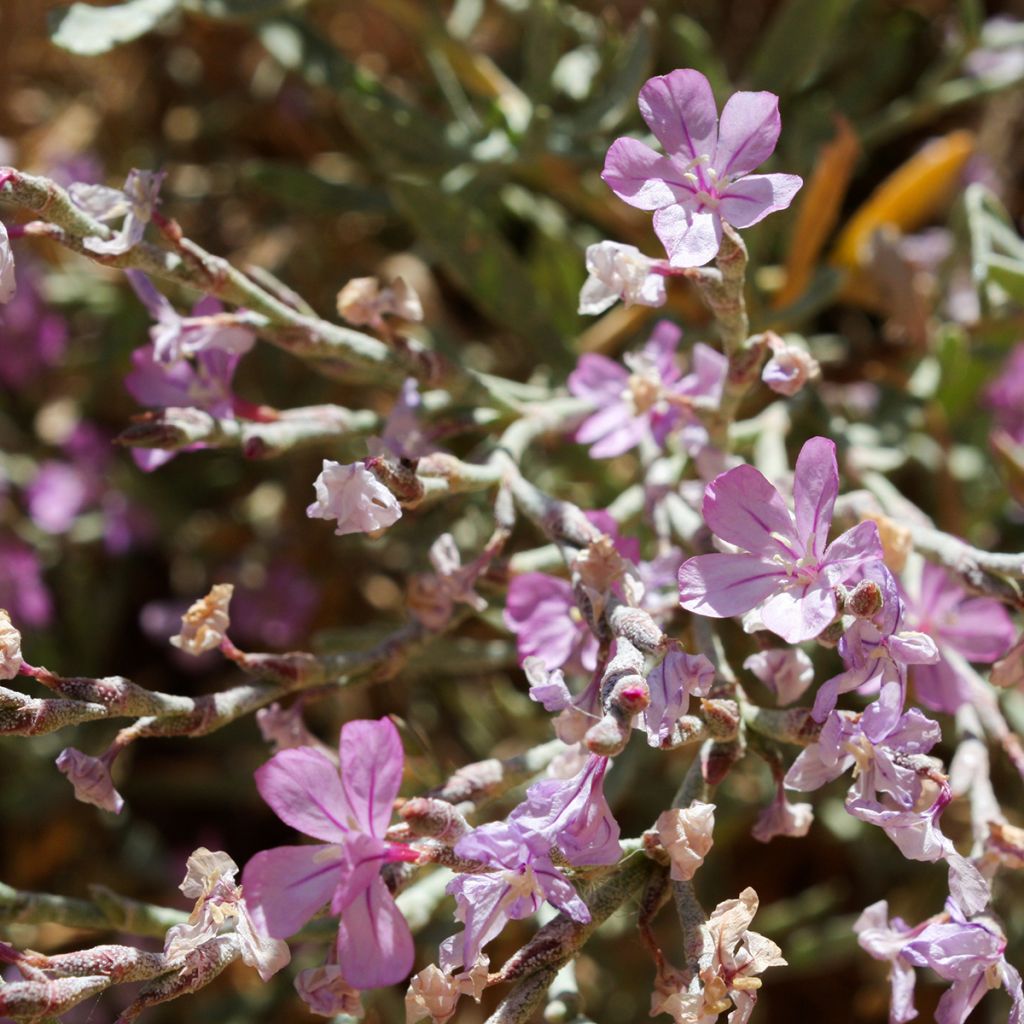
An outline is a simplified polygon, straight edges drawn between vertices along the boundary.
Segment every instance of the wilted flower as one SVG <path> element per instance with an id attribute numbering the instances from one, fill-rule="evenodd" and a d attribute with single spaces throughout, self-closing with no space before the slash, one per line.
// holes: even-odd
<path id="1" fill-rule="evenodd" d="M 779 836 L 801 837 L 807 834 L 813 821 L 813 809 L 809 803 L 792 804 L 787 800 L 784 787 L 780 782 L 777 788 L 775 796 L 770 804 L 760 813 L 751 833 L 756 840 L 766 843 Z"/>
<path id="2" fill-rule="evenodd" d="M 165 940 L 164 953 L 171 961 L 183 957 L 227 929 L 237 932 L 242 959 L 246 964 L 256 967 L 264 982 L 289 962 L 290 954 L 286 943 L 259 935 L 254 928 L 240 888 L 234 881 L 238 867 L 226 853 L 211 851 L 202 846 L 188 857 L 186 875 L 179 888 L 185 896 L 196 901 L 188 922 L 169 928 Z"/>
<path id="3" fill-rule="evenodd" d="M 820 365 L 807 350 L 770 333 L 767 340 L 773 353 L 762 371 L 762 380 L 772 391 L 785 396 L 792 396 L 799 392 L 807 382 L 820 375 Z"/>
<path id="4" fill-rule="evenodd" d="M 6 227 L 0 221 L 0 304 L 6 304 L 14 297 L 16 288 L 14 255 L 11 248 Z"/>
<path id="5" fill-rule="evenodd" d="M 644 721 L 650 747 L 658 747 L 670 739 L 673 727 L 679 718 L 686 713 L 691 695 L 701 697 L 709 693 L 715 674 L 714 666 L 703 654 L 692 655 L 686 652 L 677 644 L 672 644 L 666 653 L 664 658 L 649 674 L 647 678 L 650 694 L 650 703 L 644 713 Z"/>
<path id="6" fill-rule="evenodd" d="M 459 998 L 465 994 L 472 995 L 478 1004 L 487 979 L 488 958 L 482 955 L 473 970 L 451 974 L 445 973 L 438 965 L 431 964 L 412 978 L 405 1000 L 406 1024 L 417 1024 L 426 1017 L 430 1017 L 432 1024 L 444 1024 L 454 1016 Z"/>
<path id="7" fill-rule="evenodd" d="M 310 518 L 337 519 L 336 535 L 355 533 L 373 533 L 393 525 L 402 515 L 401 507 L 392 492 L 362 463 L 343 465 L 325 458 L 322 471 L 314 483 L 317 500 L 308 506 L 306 514 Z"/>
<path id="8" fill-rule="evenodd" d="M 380 329 L 384 324 L 384 316 L 394 316 L 400 319 L 419 322 L 424 318 L 421 301 L 414 288 L 401 277 L 397 277 L 391 285 L 382 289 L 377 278 L 373 277 L 351 279 L 339 292 L 337 298 L 337 308 L 340 315 L 350 323 L 359 326 L 369 325 Z"/>
<path id="9" fill-rule="evenodd" d="M 684 881 L 691 880 L 713 845 L 713 836 L 715 804 L 694 800 L 687 809 L 675 808 L 662 812 L 656 821 L 655 828 L 661 843 L 670 859 L 670 875 L 673 880 Z"/>
<path id="10" fill-rule="evenodd" d="M 215 584 L 206 596 L 193 603 L 182 617 L 180 634 L 169 638 L 172 645 L 194 656 L 215 649 L 221 644 L 230 625 L 229 608 L 234 588 L 232 584 Z"/>
<path id="11" fill-rule="evenodd" d="M 21 634 L 13 624 L 7 610 L 0 608 L 0 680 L 12 679 L 19 674 L 23 662 L 21 648 Z"/>
<path id="12" fill-rule="evenodd" d="M 108 239 L 92 236 L 83 239 L 84 248 L 101 255 L 119 255 L 125 253 L 140 242 L 158 201 L 158 195 L 164 176 L 163 172 L 150 172 L 134 169 L 128 172 L 123 191 L 100 185 L 76 183 L 69 186 L 68 193 L 75 204 L 98 220 L 106 221 L 124 217 L 122 227 Z"/>
<path id="13" fill-rule="evenodd" d="M 299 973 L 294 982 L 296 991 L 312 1013 L 327 1017 L 335 1017 L 343 1014 L 360 1019 L 364 1014 L 359 991 L 347 983 L 339 966 L 334 963 L 328 963 L 318 967 L 305 969 Z"/>
<path id="14" fill-rule="evenodd" d="M 626 137 L 615 140 L 608 152 L 602 177 L 620 199 L 639 209 L 654 211 L 654 230 L 664 245 L 674 268 L 704 265 L 716 255 L 721 243 L 723 221 L 737 228 L 750 227 L 772 212 L 787 208 L 803 182 L 800 177 L 786 174 L 754 175 L 750 173 L 773 153 L 781 128 L 777 96 L 769 92 L 738 92 L 725 104 L 720 123 L 708 78 L 694 69 L 681 69 L 649 80 L 640 91 L 640 112 L 665 151 L 664 157 L 640 141 Z"/>
<path id="15" fill-rule="evenodd" d="M 110 773 L 110 765 L 120 750 L 113 746 L 102 758 L 95 758 L 87 755 L 70 746 L 61 752 L 55 762 L 58 769 L 73 785 L 75 798 L 81 802 L 91 804 L 112 813 L 119 814 L 124 807 L 124 800 L 114 787 Z"/>
<path id="16" fill-rule="evenodd" d="M 667 262 L 646 257 L 634 246 L 607 240 L 589 245 L 586 251 L 586 268 L 589 275 L 580 292 L 578 312 L 584 315 L 598 315 L 621 299 L 626 306 L 637 305 L 659 307 L 666 302 L 665 275 L 657 272 L 659 268 L 669 269 Z"/>

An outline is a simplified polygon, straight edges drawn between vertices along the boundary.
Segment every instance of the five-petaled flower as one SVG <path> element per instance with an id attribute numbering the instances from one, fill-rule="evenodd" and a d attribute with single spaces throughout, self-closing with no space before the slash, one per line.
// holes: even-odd
<path id="1" fill-rule="evenodd" d="M 838 472 L 834 442 L 818 436 L 805 443 L 797 460 L 793 489 L 795 512 L 791 512 L 776 488 L 754 467 L 744 464 L 717 476 L 706 489 L 702 516 L 719 539 L 744 550 L 740 553 L 716 553 L 697 556 L 684 563 L 679 572 L 680 604 L 690 612 L 713 617 L 729 617 L 746 613 L 759 605 L 762 625 L 792 644 L 815 638 L 838 614 L 835 588 L 883 557 L 876 523 L 864 521 L 827 544 L 834 503 L 838 494 Z"/>
<path id="2" fill-rule="evenodd" d="M 318 845 L 280 847 L 255 854 L 242 875 L 246 900 L 257 929 L 274 938 L 293 936 L 325 903 L 341 918 L 337 944 L 337 961 L 348 984 L 358 989 L 394 984 L 411 972 L 414 954 L 411 932 L 379 872 L 387 861 L 415 860 L 418 855 L 409 848 L 383 839 L 401 782 L 404 756 L 397 729 L 386 719 L 350 721 L 342 728 L 340 740 L 340 771 L 325 754 L 310 747 L 282 750 L 256 772 L 257 787 L 266 802 L 285 823 L 323 842 Z"/>
<path id="3" fill-rule="evenodd" d="M 739 229 L 754 225 L 770 213 L 787 208 L 802 184 L 802 178 L 788 174 L 754 175 L 750 173 L 774 152 L 781 127 L 777 96 L 769 92 L 737 92 L 727 101 L 719 121 L 711 87 L 706 77 L 694 69 L 680 69 L 648 81 L 641 90 L 639 100 L 640 113 L 666 152 L 662 156 L 641 141 L 626 137 L 617 139 L 608 151 L 602 177 L 618 197 L 636 208 L 654 211 L 654 229 L 666 249 L 673 267 L 703 266 L 719 252 L 724 221 Z"/>

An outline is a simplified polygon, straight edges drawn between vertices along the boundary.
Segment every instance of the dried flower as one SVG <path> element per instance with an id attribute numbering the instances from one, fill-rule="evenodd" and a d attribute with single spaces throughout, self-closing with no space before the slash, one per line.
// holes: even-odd
<path id="1" fill-rule="evenodd" d="M 75 798 L 81 802 L 88 803 L 115 814 L 119 814 L 125 805 L 123 799 L 114 787 L 109 769 L 111 763 L 118 752 L 118 748 L 112 748 L 101 758 L 96 758 L 86 755 L 71 746 L 63 750 L 55 762 L 59 771 L 65 775 L 73 785 Z"/>
<path id="2" fill-rule="evenodd" d="M 337 312 L 348 322 L 358 326 L 370 325 L 379 329 L 384 325 L 383 317 L 388 315 L 409 321 L 420 321 L 424 318 L 421 301 L 414 288 L 401 277 L 397 277 L 391 285 L 382 289 L 377 278 L 373 277 L 351 279 L 339 292 L 337 298 Z"/>
<path id="3" fill-rule="evenodd" d="M 583 315 L 598 315 L 621 299 L 627 307 L 634 305 L 660 308 L 666 301 L 665 276 L 656 270 L 669 267 L 666 261 L 652 259 L 644 255 L 634 246 L 607 240 L 588 246 L 586 252 L 586 268 L 589 275 L 580 292 L 578 312 Z"/>
<path id="4" fill-rule="evenodd" d="M 140 242 L 158 200 L 158 195 L 164 176 L 163 172 L 150 172 L 133 169 L 127 175 L 123 191 L 99 185 L 75 183 L 69 187 L 68 192 L 73 202 L 98 220 L 105 221 L 124 217 L 121 229 L 107 240 L 95 235 L 82 240 L 86 249 L 101 255 L 119 255 L 125 253 Z"/>
<path id="5" fill-rule="evenodd" d="M 180 634 L 170 638 L 171 644 L 189 654 L 195 656 L 214 649 L 221 644 L 230 625 L 229 607 L 234 588 L 232 584 L 215 584 L 207 595 L 194 603 L 182 617 Z"/>
<path id="6" fill-rule="evenodd" d="M 314 483 L 317 500 L 306 508 L 307 518 L 337 519 L 335 534 L 340 536 L 351 533 L 374 533 L 392 525 L 402 516 L 402 509 L 392 492 L 362 463 L 343 465 L 325 458 L 322 471 Z"/>
<path id="7" fill-rule="evenodd" d="M 0 680 L 12 679 L 19 674 L 23 662 L 21 648 L 21 634 L 13 624 L 7 610 L 0 608 Z"/>
<path id="8" fill-rule="evenodd" d="M 350 986 L 344 979 L 341 969 L 337 964 L 328 963 L 319 967 L 306 969 L 299 973 L 294 982 L 296 990 L 312 1013 L 327 1017 L 335 1017 L 342 1014 L 361 1019 L 364 1014 L 359 991 Z"/>
<path id="9" fill-rule="evenodd" d="M 795 344 L 786 341 L 774 334 L 768 333 L 768 343 L 773 353 L 762 371 L 762 380 L 772 391 L 785 396 L 792 396 L 799 392 L 807 382 L 820 376 L 820 367 L 816 359 L 805 349 Z"/>
<path id="10" fill-rule="evenodd" d="M 713 843 L 714 813 L 716 805 L 694 800 L 687 809 L 674 808 L 661 813 L 658 818 L 655 827 L 662 844 L 669 856 L 671 865 L 671 879 L 679 881 L 690 880 L 702 864 Z"/>

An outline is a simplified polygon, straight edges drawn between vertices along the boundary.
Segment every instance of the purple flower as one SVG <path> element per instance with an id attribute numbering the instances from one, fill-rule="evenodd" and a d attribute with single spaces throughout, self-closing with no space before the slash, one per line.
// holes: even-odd
<path id="1" fill-rule="evenodd" d="M 671 739 L 673 727 L 687 709 L 691 695 L 706 696 L 709 692 L 714 679 L 715 668 L 704 655 L 690 655 L 677 645 L 673 645 L 667 652 L 664 658 L 650 673 L 647 678 L 650 694 L 650 703 L 644 713 L 645 726 L 650 747 L 659 747 Z"/>
<path id="2" fill-rule="evenodd" d="M 314 483 L 317 500 L 306 508 L 307 518 L 337 519 L 335 534 L 339 536 L 356 532 L 373 533 L 393 525 L 402 515 L 401 507 L 391 491 L 362 463 L 344 465 L 324 459 L 322 471 Z"/>
<path id="3" fill-rule="evenodd" d="M 81 802 L 88 803 L 115 814 L 120 814 L 124 805 L 123 799 L 113 784 L 109 768 L 120 749 L 116 746 L 110 748 L 102 758 L 96 758 L 86 755 L 72 747 L 65 748 L 57 758 L 55 763 L 59 771 L 66 776 L 73 786 L 75 798 Z"/>
<path id="4" fill-rule="evenodd" d="M 15 294 L 16 289 L 14 256 L 11 248 L 6 227 L 0 221 L 0 304 L 10 303 Z"/>
<path id="5" fill-rule="evenodd" d="M 508 822 L 526 836 L 529 843 L 535 841 L 539 852 L 546 853 L 556 845 L 570 863 L 578 866 L 613 864 L 622 856 L 618 841 L 620 829 L 610 810 L 603 792 L 604 777 L 610 762 L 608 758 L 590 754 L 581 770 L 570 779 L 545 779 L 527 788 L 525 800 L 509 815 Z"/>
<path id="6" fill-rule="evenodd" d="M 790 804 L 786 798 L 784 785 L 778 784 L 774 799 L 759 815 L 751 833 L 754 839 L 760 842 L 767 843 L 778 836 L 801 837 L 807 834 L 813 821 L 813 807 L 807 803 Z"/>
<path id="7" fill-rule="evenodd" d="M 696 436 L 688 438 L 690 447 L 699 448 L 706 439 L 706 434 L 691 410 L 698 400 L 712 406 L 720 401 L 728 364 L 724 355 L 702 344 L 695 345 L 693 351 L 694 372 L 683 377 L 675 354 L 683 331 L 669 321 L 660 321 L 643 349 L 624 358 L 625 366 L 599 354 L 589 353 L 582 356 L 568 381 L 569 390 L 576 396 L 591 401 L 597 410 L 579 426 L 575 438 L 579 443 L 591 444 L 590 455 L 595 458 L 613 457 L 624 453 L 651 437 L 658 446 L 663 446 L 668 434 L 686 424 Z"/>
<path id="8" fill-rule="evenodd" d="M 150 172 L 134 169 L 128 172 L 123 191 L 100 185 L 76 183 L 69 187 L 68 192 L 73 202 L 92 216 L 102 221 L 124 218 L 121 229 L 107 239 L 91 236 L 82 240 L 86 249 L 102 255 L 119 255 L 125 253 L 140 242 L 158 201 L 158 195 L 164 176 L 163 172 Z"/>
<path id="9" fill-rule="evenodd" d="M 22 265 L 19 269 L 19 286 L 17 291 L 0 312 L 0 323 L 4 344 L 4 357 L 0 362 L 0 380 L 12 388 L 23 388 L 42 370 L 59 362 L 67 346 L 68 332 L 65 319 L 47 308 L 39 291 L 37 275 L 32 266 Z M 0 298 L 3 290 L 2 241 L 0 237 Z"/>
<path id="10" fill-rule="evenodd" d="M 1018 444 L 1024 444 L 1024 342 L 1020 342 L 1014 348 L 1005 362 L 998 378 L 989 385 L 985 393 L 987 404 L 993 411 L 997 426 L 1006 432 Z"/>
<path id="11" fill-rule="evenodd" d="M 598 642 L 577 609 L 571 585 L 568 581 L 541 573 L 526 573 L 513 578 L 509 586 L 507 601 L 503 616 L 505 624 L 516 636 L 520 665 L 529 657 L 539 657 L 548 671 L 562 668 L 571 672 L 592 672 L 596 667 Z"/>
<path id="12" fill-rule="evenodd" d="M 51 595 L 42 577 L 42 569 L 36 551 L 15 539 L 0 537 L 0 605 L 9 611 L 13 619 L 26 627 L 37 628 L 48 625 L 52 618 L 53 608 Z"/>
<path id="13" fill-rule="evenodd" d="M 272 647 L 287 649 L 300 641 L 307 631 L 320 600 L 320 591 L 315 581 L 296 564 L 284 558 L 276 558 L 256 580 L 244 572 L 239 572 L 232 603 L 232 632 L 242 641 L 254 641 Z"/>
<path id="14" fill-rule="evenodd" d="M 191 317 L 182 317 L 144 274 L 138 271 L 128 270 L 125 275 L 136 294 L 156 322 L 149 332 L 153 347 L 153 359 L 162 363 L 173 363 L 205 351 L 216 350 L 240 356 L 249 351 L 255 343 L 255 335 L 245 324 L 245 313 L 225 313 L 217 300 L 209 297 L 202 299 L 193 308 Z"/>
<path id="15" fill-rule="evenodd" d="M 972 673 L 964 668 L 964 662 L 991 663 L 1004 655 L 1015 639 L 1015 631 L 1011 617 L 1003 605 L 994 599 L 970 596 L 946 571 L 930 563 L 924 562 L 917 598 L 909 594 L 904 597 L 907 625 L 934 639 L 938 649 L 938 660 L 932 663 L 913 665 L 910 675 L 918 701 L 930 709 L 953 714 L 964 704 L 972 700 Z"/>
<path id="16" fill-rule="evenodd" d="M 867 564 L 882 560 L 882 550 L 876 523 L 864 521 L 826 545 L 839 485 L 834 442 L 817 436 L 805 443 L 797 460 L 793 490 L 795 513 L 790 511 L 776 488 L 754 467 L 743 464 L 716 477 L 706 488 L 702 516 L 719 539 L 743 549 L 745 553 L 716 553 L 691 557 L 679 570 L 680 603 L 686 610 L 711 617 L 739 616 L 760 605 L 759 615 L 765 627 L 792 644 L 815 638 L 837 616 L 836 586 L 849 580 Z"/>
<path id="17" fill-rule="evenodd" d="M 787 208 L 803 181 L 797 176 L 785 174 L 756 175 L 749 174 L 774 152 L 781 126 L 777 96 L 768 92 L 739 92 L 727 101 L 719 124 L 714 97 L 708 80 L 697 70 L 682 69 L 649 80 L 640 91 L 639 104 L 641 114 L 667 155 L 662 156 L 640 141 L 626 137 L 615 140 L 608 152 L 602 177 L 620 199 L 639 209 L 654 211 L 654 230 L 664 245 L 673 267 L 703 266 L 717 254 L 721 242 L 723 221 L 742 229 L 753 225 L 772 212 Z"/>
<path id="18" fill-rule="evenodd" d="M 29 514 L 35 524 L 45 532 L 52 534 L 63 534 L 69 530 L 78 516 L 96 497 L 96 481 L 92 474 L 82 467 L 55 460 L 49 460 L 41 464 L 25 492 Z"/>
<path id="19" fill-rule="evenodd" d="M 205 411 L 220 419 L 233 416 L 233 396 L 231 390 L 231 382 L 240 358 L 239 354 L 216 349 L 203 350 L 197 353 L 194 362 L 183 360 L 171 363 L 160 361 L 156 358 L 154 345 L 150 344 L 132 351 L 133 370 L 123 379 L 126 389 L 141 405 L 153 408 L 178 407 L 194 407 Z"/>
<path id="20" fill-rule="evenodd" d="M 437 449 L 420 421 L 423 402 L 416 379 L 408 378 L 404 382 L 386 420 L 380 440 L 370 438 L 368 444 L 370 455 L 380 455 L 382 448 L 401 459 L 414 460 L 426 456 Z"/>
<path id="21" fill-rule="evenodd" d="M 340 771 L 324 753 L 306 747 L 281 751 L 256 772 L 257 787 L 264 799 L 285 823 L 323 842 L 317 845 L 281 847 L 257 853 L 244 868 L 243 887 L 252 918 L 259 931 L 274 938 L 285 938 L 297 932 L 325 903 L 330 903 L 332 913 L 341 916 L 337 945 L 338 962 L 348 983 L 359 990 L 396 983 L 410 974 L 414 953 L 411 934 L 379 872 L 387 861 L 413 859 L 412 851 L 384 840 L 402 778 L 403 752 L 397 730 L 388 719 L 351 721 L 342 728 L 339 747 Z"/>
<path id="22" fill-rule="evenodd" d="M 577 922 L 585 923 L 590 920 L 590 912 L 571 884 L 554 865 L 548 854 L 536 851 L 536 841 L 531 842 L 529 836 L 512 823 L 498 822 L 479 827 L 460 840 L 454 849 L 457 856 L 480 861 L 495 870 L 478 874 L 460 874 L 448 884 L 447 891 L 457 902 L 456 919 L 465 924 L 465 930 L 452 945 L 450 963 L 475 964 L 483 946 L 499 934 L 508 920 L 517 920 L 533 915 L 546 900 Z"/>
<path id="23" fill-rule="evenodd" d="M 665 275 L 658 270 L 668 269 L 667 262 L 646 257 L 634 246 L 607 240 L 588 246 L 586 252 L 586 268 L 589 275 L 580 292 L 578 312 L 584 315 L 596 315 L 602 313 L 621 299 L 627 306 L 638 305 L 660 308 L 666 301 Z"/>
<path id="24" fill-rule="evenodd" d="M 993 923 L 984 919 L 969 922 L 953 900 L 947 902 L 946 911 L 913 928 L 900 918 L 888 919 L 888 903 L 883 900 L 867 908 L 854 925 L 860 946 L 874 958 L 889 963 L 892 992 L 890 1020 L 893 1024 L 904 1024 L 918 1015 L 914 1006 L 915 968 L 929 968 L 951 984 L 938 1003 L 934 1019 L 940 1024 L 962 1024 L 988 990 L 1003 986 L 1014 1001 L 1008 1019 L 1011 1024 L 1020 1024 L 1024 1017 L 1024 1004 L 1020 974 L 1005 959 L 1006 939 Z"/>

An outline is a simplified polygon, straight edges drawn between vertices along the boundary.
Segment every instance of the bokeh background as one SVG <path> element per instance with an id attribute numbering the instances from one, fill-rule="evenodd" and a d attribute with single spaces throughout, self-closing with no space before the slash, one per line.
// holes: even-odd
<path id="1" fill-rule="evenodd" d="M 561 382 L 582 351 L 617 353 L 643 339 L 657 315 L 674 317 L 693 339 L 706 336 L 706 315 L 686 285 L 673 286 L 666 310 L 618 309 L 595 322 L 576 315 L 585 245 L 607 237 L 659 252 L 647 217 L 620 204 L 597 177 L 610 141 L 642 127 L 634 100 L 646 77 L 682 66 L 702 69 L 722 102 L 737 87 L 779 92 L 784 132 L 772 166 L 808 180 L 793 210 L 749 231 L 753 324 L 802 333 L 823 365 L 823 384 L 791 404 L 794 444 L 831 423 L 858 473 L 883 473 L 946 528 L 987 546 L 1019 551 L 1023 537 L 1017 452 L 992 448 L 983 394 L 1022 328 L 1014 297 L 971 279 L 966 183 L 981 180 L 1000 197 L 1013 223 L 1024 213 L 1024 32 L 1010 21 L 984 30 L 987 18 L 1024 16 L 1024 4 L 942 0 L 696 0 L 648 3 L 553 0 L 348 0 L 196 2 L 138 40 L 96 57 L 75 56 L 50 42 L 46 24 L 58 4 L 0 0 L 0 161 L 59 180 L 120 184 L 129 168 L 166 170 L 162 210 L 206 249 L 270 271 L 329 317 L 337 290 L 352 276 L 404 274 L 425 298 L 425 336 L 445 354 L 521 381 Z M 322 458 L 360 458 L 359 446 L 310 447 L 270 461 L 246 461 L 238 451 L 190 453 L 147 475 L 113 439 L 139 410 L 122 385 L 133 349 L 145 343 L 149 319 L 122 278 L 38 240 L 16 242 L 20 295 L 0 316 L 0 599 L 24 629 L 26 658 L 67 674 L 124 674 L 151 688 L 193 695 L 229 686 L 236 674 L 218 658 L 186 659 L 166 644 L 182 610 L 214 582 L 236 582 L 232 637 L 252 649 L 364 647 L 404 619 L 404 578 L 425 567 L 428 544 L 455 521 L 460 544 L 479 547 L 488 531 L 486 503 L 467 497 L 429 508 L 379 541 L 338 537 L 303 514 Z M 129 806 L 118 818 L 77 802 L 52 761 L 65 744 L 99 754 L 117 727 L 100 724 L 37 739 L 0 741 L 0 880 L 19 888 L 83 896 L 94 882 L 144 900 L 185 907 L 176 887 L 195 846 L 227 850 L 237 862 L 293 837 L 258 800 L 251 774 L 269 753 L 251 718 L 202 739 L 140 742 L 119 761 L 115 776 Z M 910 920 L 938 911 L 945 891 L 943 868 L 910 864 L 842 811 L 842 785 L 823 799 L 810 837 L 758 845 L 748 831 L 772 787 L 767 769 L 750 759 L 721 788 L 715 848 L 697 881 L 708 906 L 753 884 L 764 907 L 754 927 L 780 942 L 791 966 L 769 972 L 756 1013 L 761 1021 L 878 1022 L 888 1015 L 884 968 L 857 950 L 850 924 L 864 906 L 885 895 Z M 493 609 L 386 682 L 309 705 L 311 727 L 330 742 L 345 719 L 399 715 L 417 784 L 432 784 L 466 761 L 515 753 L 548 737 L 547 717 L 527 700 L 512 641 L 500 623 L 501 571 L 485 586 Z M 624 915 L 588 946 L 577 967 L 591 1016 L 602 1024 L 646 1019 L 652 970 Z M 267 986 L 239 963 L 199 996 L 150 1011 L 152 1022 L 296 1022 L 309 1017 L 284 977 Z M 387 410 L 394 396 L 365 383 L 348 387 L 263 344 L 242 362 L 236 391 L 277 408 L 327 401 Z M 610 795 L 625 835 L 636 835 L 667 804 L 690 755 L 654 753 L 635 742 L 610 777 Z M 636 475 L 632 456 L 597 465 L 568 440 L 535 453 L 528 468 L 538 482 L 589 507 L 605 507 Z M 884 228 L 872 261 L 850 257 L 853 220 L 878 187 L 903 167 L 905 191 L 867 213 L 869 229 Z M 19 945 L 48 951 L 80 947 L 88 936 L 56 926 L 0 926 Z M 68 1020 L 101 1024 L 116 1017 L 121 988 L 79 1007 Z M 1000 893 L 1014 948 L 1024 933 L 1020 885 Z M 400 991 L 370 1000 L 368 1021 L 402 1020 Z M 1009 808 L 1020 807 L 1021 783 L 998 759 L 994 771 Z M 454 929 L 447 912 L 424 935 L 423 953 Z M 918 1008 L 926 1021 L 942 987 L 920 984 Z M 992 995 L 976 1019 L 1004 1019 L 1006 999 Z M 495 946 L 509 953 L 527 932 L 512 926 Z M 483 1020 L 486 1004 L 463 1006 L 458 1021 Z M 946 830 L 964 835 L 967 820 L 954 806 Z M 296 949 L 299 966 L 316 964 L 323 950 Z M 660 932 L 671 949 L 674 923 L 666 912 Z M 471 435 L 452 444 L 463 455 L 480 439 Z M 524 527 L 512 547 L 540 543 Z"/>

